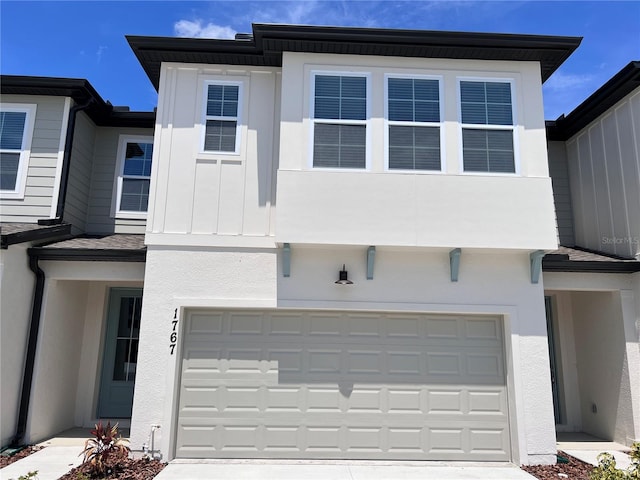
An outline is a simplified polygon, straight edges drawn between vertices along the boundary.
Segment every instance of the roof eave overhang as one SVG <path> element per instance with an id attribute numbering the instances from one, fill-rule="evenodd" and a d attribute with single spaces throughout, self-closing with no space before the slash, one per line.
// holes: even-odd
<path id="1" fill-rule="evenodd" d="M 17 95 L 71 97 L 76 104 L 84 104 L 91 101 L 91 105 L 87 108 L 86 112 L 96 125 L 103 126 L 153 128 L 155 124 L 155 112 L 120 111 L 114 110 L 110 103 L 106 103 L 87 79 L 10 75 L 0 75 L 1 90 L 4 95 L 16 94 Z"/>
<path id="2" fill-rule="evenodd" d="M 542 268 L 544 272 L 568 272 L 591 273 L 629 273 L 640 272 L 640 262 L 614 262 L 592 261 L 580 261 L 560 260 L 548 261 L 543 259 Z"/>
<path id="3" fill-rule="evenodd" d="M 4 234 L 0 235 L 0 249 L 7 249 L 10 245 L 36 241 L 43 241 L 70 234 L 71 230 L 71 224 L 58 224 L 50 227 L 31 230 L 9 234 Z"/>
<path id="4" fill-rule="evenodd" d="M 581 42 L 581 37 L 566 37 L 508 34 L 498 34 L 357 28 L 349 27 L 325 27 L 293 25 L 254 24 L 252 39 L 228 40 L 127 36 L 128 42 L 154 86 L 158 89 L 161 63 L 165 62 L 273 66 L 281 66 L 283 51 L 299 52 L 389 56 L 491 60 L 536 61 L 540 63 L 543 82 L 571 55 Z"/>
<path id="5" fill-rule="evenodd" d="M 90 261 L 113 262 L 146 262 L 146 250 L 106 249 L 91 249 L 57 248 L 33 247 L 29 249 L 29 255 L 36 257 L 42 261 Z"/>
<path id="6" fill-rule="evenodd" d="M 567 140 L 573 136 L 600 116 L 634 90 L 640 87 L 640 61 L 631 61 L 607 82 L 597 90 L 569 114 L 561 117 L 552 122 L 547 122 L 547 136 L 549 140 Z"/>

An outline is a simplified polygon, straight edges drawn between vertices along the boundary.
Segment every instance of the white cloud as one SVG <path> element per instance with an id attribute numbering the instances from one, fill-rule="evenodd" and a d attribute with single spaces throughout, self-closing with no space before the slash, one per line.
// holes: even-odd
<path id="1" fill-rule="evenodd" d="M 555 72 L 545 84 L 546 88 L 553 91 L 563 91 L 582 87 L 590 83 L 593 79 L 593 74 L 565 74 L 561 72 Z"/>
<path id="2" fill-rule="evenodd" d="M 99 46 L 97 52 L 96 50 L 97 63 L 100 63 L 103 53 L 109 48 L 106 46 Z"/>
<path id="3" fill-rule="evenodd" d="M 179 20 L 174 25 L 174 31 L 176 35 L 180 37 L 201 38 L 232 39 L 234 38 L 237 32 L 229 26 L 223 26 L 212 23 L 205 24 L 202 20 L 198 19 L 193 21 L 187 20 Z"/>

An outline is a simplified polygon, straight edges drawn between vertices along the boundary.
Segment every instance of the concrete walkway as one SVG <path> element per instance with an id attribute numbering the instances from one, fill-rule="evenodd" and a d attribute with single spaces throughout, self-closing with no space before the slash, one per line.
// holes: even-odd
<path id="1" fill-rule="evenodd" d="M 605 452 L 611 453 L 614 457 L 616 461 L 616 467 L 620 469 L 627 469 L 631 463 L 631 459 L 628 453 L 630 449 L 624 445 L 613 442 L 605 441 L 584 433 L 559 433 L 557 436 L 557 444 L 558 450 L 561 450 L 572 456 L 595 466 L 598 464 L 597 457 L 600 453 Z"/>
<path id="2" fill-rule="evenodd" d="M 16 480 L 21 476 L 33 471 L 38 471 L 37 480 L 56 480 L 67 472 L 72 468 L 80 464 L 82 459 L 78 454 L 82 451 L 82 447 L 74 446 L 52 446 L 43 449 L 11 464 L 4 468 L 0 469 L 0 480 Z"/>
<path id="3" fill-rule="evenodd" d="M 37 480 L 56 480 L 67 472 L 81 463 L 82 459 L 81 455 L 86 439 L 90 437 L 90 429 L 74 428 L 61 433 L 50 439 L 37 444 L 45 448 L 20 460 L 0 470 L 0 480 L 16 480 L 21 476 L 33 471 L 38 471 Z"/>

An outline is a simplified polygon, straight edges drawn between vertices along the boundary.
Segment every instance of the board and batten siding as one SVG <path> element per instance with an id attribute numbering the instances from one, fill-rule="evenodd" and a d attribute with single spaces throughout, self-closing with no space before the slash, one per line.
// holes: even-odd
<path id="1" fill-rule="evenodd" d="M 0 197 L 0 215 L 3 222 L 36 223 L 38 219 L 48 218 L 52 217 L 52 203 L 56 201 L 57 190 L 55 185 L 62 158 L 61 152 L 64 147 L 64 131 L 68 116 L 68 105 L 66 105 L 66 97 L 61 97 L 26 95 L 2 95 L 2 102 L 7 104 L 16 103 L 36 105 L 36 116 L 29 160 L 24 198 L 20 199 L 5 199 Z"/>
<path id="2" fill-rule="evenodd" d="M 151 244 L 230 245 L 273 245 L 274 224 L 275 182 L 278 155 L 280 88 L 280 69 L 255 67 L 190 65 L 163 63 L 160 83 L 156 133 L 154 147 L 149 212 L 146 241 Z M 238 154 L 202 152 L 202 125 L 206 82 L 229 81 L 242 85 L 240 103 L 240 145 Z"/>
<path id="3" fill-rule="evenodd" d="M 567 157 L 565 143 L 560 141 L 549 141 L 547 145 L 548 149 L 549 168 L 549 172 L 552 182 L 554 200 L 559 244 L 565 246 L 573 246 L 575 243 L 573 221 L 573 214 L 569 181 L 569 172 L 567 162 Z"/>
<path id="4" fill-rule="evenodd" d="M 575 219 L 575 244 L 588 248 L 626 257 L 640 256 L 640 88 L 637 88 L 567 142 L 567 152 Z"/>
<path id="5" fill-rule="evenodd" d="M 92 170 L 93 154 L 93 149 L 96 133 L 96 127 L 92 120 L 83 112 L 78 112 L 76 119 L 69 176 L 64 213 L 64 220 L 72 224 L 74 233 L 79 233 L 85 231 Z"/>
<path id="6" fill-rule="evenodd" d="M 146 219 L 133 219 L 117 218 L 112 215 L 112 201 L 115 194 L 114 183 L 117 174 L 116 170 L 119 140 L 122 135 L 133 136 L 153 136 L 153 130 L 140 128 L 98 127 L 95 132 L 95 139 L 93 147 L 93 164 L 90 181 L 90 189 L 88 197 L 86 232 L 90 234 L 122 233 L 131 234 L 145 234 Z"/>

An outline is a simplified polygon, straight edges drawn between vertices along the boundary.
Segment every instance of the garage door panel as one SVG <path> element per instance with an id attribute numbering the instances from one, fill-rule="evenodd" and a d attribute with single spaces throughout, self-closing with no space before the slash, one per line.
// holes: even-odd
<path id="1" fill-rule="evenodd" d="M 345 458 L 473 460 L 510 460 L 510 456 L 501 319 L 492 317 L 388 314 L 351 314 L 336 312 L 226 312 L 188 314 L 185 327 L 176 449 L 177 457 L 208 458 Z"/>
<path id="2" fill-rule="evenodd" d="M 415 345 L 463 345 L 469 339 L 475 340 L 476 345 L 502 346 L 502 323 L 499 317 L 480 319 L 474 316 L 458 316 L 454 317 L 425 315 L 334 313 L 316 313 L 300 312 L 295 314 L 273 313 L 238 312 L 236 313 L 202 313 L 192 314 L 190 323 L 185 333 L 194 336 L 201 335 L 201 340 L 209 341 L 211 336 L 226 335 L 230 342 L 256 341 L 261 342 L 275 338 L 282 342 L 299 342 L 299 337 L 305 336 L 305 343 L 325 343 L 329 337 L 336 343 L 371 343 L 372 338 L 384 339 L 386 344 Z"/>
<path id="3" fill-rule="evenodd" d="M 273 423 L 257 426 L 238 420 L 231 420 L 225 425 L 203 425 L 187 424 L 182 434 L 180 452 L 185 456 L 197 456 L 204 453 L 210 456 L 224 456 L 232 453 L 235 458 L 254 458 L 257 454 L 270 452 L 277 456 L 277 452 L 286 453 L 285 458 L 308 458 L 313 453 L 322 458 L 344 458 L 347 451 L 350 458 L 383 458 L 393 454 L 412 459 L 424 459 L 425 455 L 443 460 L 503 460 L 508 453 L 508 433 L 502 428 L 473 428 L 442 423 L 429 427 L 389 426 L 352 425 L 346 426 L 330 420 L 323 423 L 311 423 L 304 425 L 297 425 L 292 422 L 279 424 Z"/>

